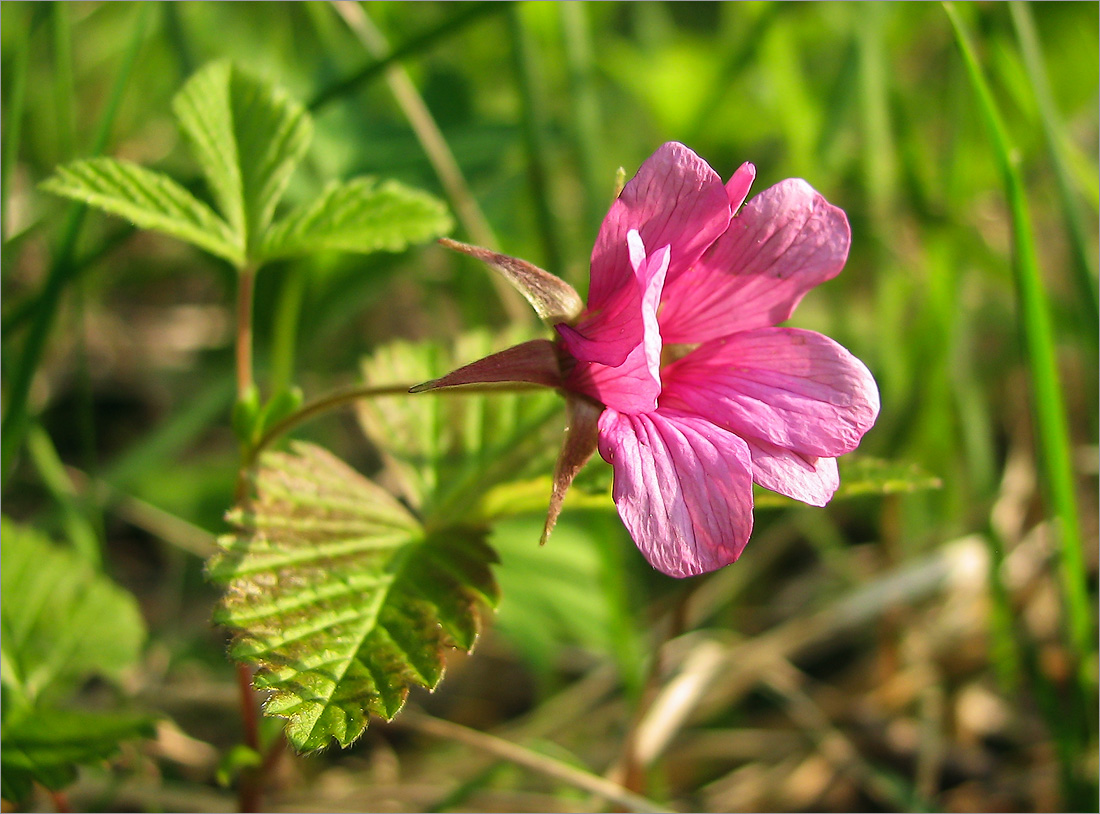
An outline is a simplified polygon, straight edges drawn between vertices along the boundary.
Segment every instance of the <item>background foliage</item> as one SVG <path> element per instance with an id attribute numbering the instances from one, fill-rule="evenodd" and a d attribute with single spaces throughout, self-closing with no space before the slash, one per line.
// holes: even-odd
<path id="1" fill-rule="evenodd" d="M 35 804 L 90 809 L 223 810 L 234 805 L 232 791 L 262 776 L 270 808 L 585 810 L 608 805 L 686 809 L 1096 809 L 1096 772 L 1097 370 L 1097 3 L 956 5 L 1017 162 L 1008 179 L 947 13 L 939 4 L 626 3 L 368 4 L 128 4 L 7 2 L 1 7 L 4 440 L 4 797 L 23 796 L 32 778 L 69 796 Z M 454 655 L 438 693 L 417 692 L 393 725 L 372 725 L 352 749 L 305 760 L 284 754 L 275 730 L 265 732 L 264 755 L 244 748 L 225 632 L 210 623 L 220 590 L 202 572 L 234 493 L 232 266 L 187 245 L 51 196 L 38 185 L 70 160 L 110 155 L 167 174 L 224 214 L 224 195 L 210 196 L 173 116 L 173 97 L 200 67 L 227 57 L 310 109 L 314 136 L 273 217 L 309 216 L 331 181 L 376 175 L 446 199 L 460 239 L 497 246 L 585 286 L 589 248 L 622 166 L 630 173 L 665 139 L 684 141 L 726 176 L 745 159 L 757 164 L 757 189 L 800 175 L 850 215 L 854 245 L 845 273 L 806 298 L 791 323 L 830 334 L 868 363 L 880 385 L 884 412 L 860 452 L 932 473 L 943 488 L 838 501 L 826 509 L 762 508 L 754 538 L 739 563 L 709 578 L 676 583 L 648 570 L 604 498 L 607 468 L 588 467 L 548 546 L 537 547 L 557 425 L 524 435 L 532 450 L 509 446 L 520 419 L 554 407 L 419 396 L 412 419 L 383 399 L 298 428 L 414 505 L 463 519 L 510 514 L 492 527 L 501 599 L 475 656 Z M 463 362 L 539 330 L 532 315 L 501 295 L 485 269 L 433 246 L 355 256 L 338 236 L 324 252 L 295 257 L 290 228 L 256 286 L 256 380 L 266 398 L 298 384 L 311 397 L 352 382 L 419 381 L 449 354 Z M 1065 458 L 1079 514 L 1087 638 L 1074 634 L 1073 574 L 1065 581 L 1047 466 Z M 1021 229 L 1035 234 L 1035 267 L 1049 300 L 1058 388 L 1037 386 L 1027 291 L 1021 288 Z M 1065 410 L 1069 442 L 1054 450 L 1034 415 Z M 12 445 L 20 389 L 27 394 L 22 446 Z M 424 468 L 424 443 L 453 443 Z M 500 454 L 515 453 L 505 477 L 492 469 Z M 73 646 L 73 618 L 90 631 Z M 383 432 L 391 456 L 367 440 Z"/>

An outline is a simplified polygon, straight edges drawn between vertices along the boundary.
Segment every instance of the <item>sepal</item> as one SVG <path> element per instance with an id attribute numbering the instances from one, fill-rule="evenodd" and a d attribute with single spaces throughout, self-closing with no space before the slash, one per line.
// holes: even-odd
<path id="1" fill-rule="evenodd" d="M 532 306 L 540 318 L 549 325 L 561 323 L 571 323 L 579 317 L 585 306 L 576 290 L 564 280 L 526 261 L 486 249 L 441 237 L 438 241 L 444 247 L 469 255 L 484 262 L 500 273 Z"/>

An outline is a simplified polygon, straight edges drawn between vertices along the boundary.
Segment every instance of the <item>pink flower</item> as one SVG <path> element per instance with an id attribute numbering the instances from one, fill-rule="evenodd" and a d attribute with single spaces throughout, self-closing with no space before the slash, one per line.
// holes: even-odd
<path id="1" fill-rule="evenodd" d="M 569 483 L 595 450 L 614 468 L 613 496 L 620 516 L 641 552 L 655 569 L 682 578 L 714 570 L 737 560 L 752 531 L 753 483 L 816 506 L 826 505 L 839 485 L 836 457 L 853 450 L 878 416 L 879 400 L 876 384 L 865 366 L 837 343 L 816 332 L 775 326 L 789 317 L 805 292 L 839 273 L 847 258 L 851 232 L 845 215 L 800 179 L 788 179 L 764 191 L 742 206 L 756 171 L 744 163 L 726 185 L 704 160 L 681 144 L 670 142 L 657 149 L 623 190 L 603 222 L 591 257 L 591 283 L 586 307 L 568 284 L 524 261 L 446 240 L 444 244 L 485 260 L 510 279 L 558 334 L 558 341 L 534 340 L 482 359 L 414 391 L 485 382 L 522 381 L 560 388 L 567 400 L 570 427 L 556 468 L 546 533 L 553 527 Z"/>

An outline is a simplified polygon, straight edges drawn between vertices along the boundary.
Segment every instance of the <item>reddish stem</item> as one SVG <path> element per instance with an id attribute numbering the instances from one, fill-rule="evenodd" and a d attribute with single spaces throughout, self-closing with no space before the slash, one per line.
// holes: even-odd
<path id="1" fill-rule="evenodd" d="M 66 795 L 61 791 L 47 790 L 56 811 L 60 814 L 69 814 L 72 810 L 70 806 Z"/>
<path id="2" fill-rule="evenodd" d="M 257 753 L 260 752 L 259 718 L 255 692 L 252 687 L 252 675 L 250 667 L 239 663 L 236 667 L 237 680 L 240 702 L 244 744 Z M 244 769 L 241 773 L 238 785 L 238 805 L 241 812 L 259 812 L 264 765 L 257 768 Z"/>

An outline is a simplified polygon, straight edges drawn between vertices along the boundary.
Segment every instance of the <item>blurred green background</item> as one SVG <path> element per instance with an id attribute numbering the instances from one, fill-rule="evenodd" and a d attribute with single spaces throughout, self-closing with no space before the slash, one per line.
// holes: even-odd
<path id="1" fill-rule="evenodd" d="M 523 257 L 585 288 L 589 250 L 622 166 L 628 177 L 664 140 L 684 141 L 726 178 L 746 159 L 757 166 L 756 192 L 786 177 L 801 176 L 849 215 L 854 239 L 845 272 L 807 297 L 790 323 L 831 335 L 867 363 L 880 385 L 883 413 L 859 453 L 914 466 L 940 480 L 940 489 L 838 501 L 826 509 L 759 510 L 754 538 L 739 563 L 707 579 L 679 583 L 650 572 L 608 506 L 566 511 L 551 543 L 538 549 L 538 514 L 497 528 L 503 604 L 473 657 L 456 657 L 439 692 L 412 697 L 422 709 L 617 780 L 677 810 L 1096 810 L 1097 393 L 1098 3 L 958 4 L 1015 151 L 1051 318 L 1065 415 L 1082 538 L 1091 650 L 1069 636 L 1059 552 L 1033 420 L 1037 400 L 1021 338 L 1027 327 L 1013 268 L 1014 223 L 997 154 L 944 7 L 933 3 L 149 3 L 3 3 L 3 365 L 6 397 L 73 209 L 35 188 L 59 163 L 88 155 L 102 129 L 108 154 L 167 171 L 206 195 L 170 112 L 171 96 L 205 62 L 225 56 L 312 106 L 317 135 L 287 194 L 288 204 L 311 199 L 328 179 L 367 174 L 395 178 L 443 197 L 456 214 L 456 237 Z M 75 543 L 102 547 L 105 571 L 139 598 L 150 633 L 141 668 L 123 683 L 131 702 L 166 717 L 158 736 L 81 775 L 69 803 L 95 810 L 223 810 L 234 802 L 214 775 L 239 738 L 232 669 L 209 615 L 217 592 L 203 581 L 202 560 L 232 498 L 237 452 L 227 417 L 232 400 L 232 269 L 188 247 L 92 211 L 80 220 L 69 273 L 30 393 L 31 441 L 4 489 L 4 513 Z M 295 380 L 310 397 L 357 380 L 361 358 L 393 339 L 450 341 L 465 330 L 504 328 L 517 316 L 536 332 L 534 315 L 508 313 L 483 268 L 429 245 L 395 255 L 326 255 L 274 265 L 259 277 L 256 302 L 257 378 L 264 388 Z M 606 805 L 570 785 L 398 720 L 373 726 L 352 751 L 278 763 L 265 801 L 274 810 L 594 810 Z M 300 430 L 368 472 L 378 458 L 347 411 Z M 455 160 L 463 192 L 446 185 L 421 140 L 427 111 Z"/>

